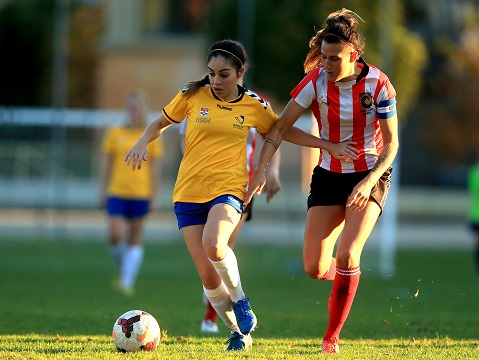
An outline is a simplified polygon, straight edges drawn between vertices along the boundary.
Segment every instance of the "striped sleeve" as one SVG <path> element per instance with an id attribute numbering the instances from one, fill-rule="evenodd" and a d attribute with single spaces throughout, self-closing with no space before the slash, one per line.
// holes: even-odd
<path id="1" fill-rule="evenodd" d="M 319 69 L 315 69 L 306 75 L 298 85 L 292 90 L 290 94 L 295 101 L 302 107 L 306 109 L 310 107 L 316 97 L 316 93 L 314 83 L 317 80 Z"/>
<path id="2" fill-rule="evenodd" d="M 380 81 L 379 91 L 378 95 L 376 99 L 377 103 L 377 113 L 379 119 L 389 119 L 397 114 L 396 109 L 396 92 L 394 88 L 388 78 L 385 74 L 381 73 L 379 81 Z"/>

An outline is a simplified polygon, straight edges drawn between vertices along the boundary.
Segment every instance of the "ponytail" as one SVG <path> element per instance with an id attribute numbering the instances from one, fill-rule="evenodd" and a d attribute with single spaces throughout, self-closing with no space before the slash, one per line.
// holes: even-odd
<path id="1" fill-rule="evenodd" d="M 196 94 L 201 87 L 206 85 L 209 84 L 209 78 L 207 74 L 203 79 L 191 82 L 186 85 L 183 91 L 184 97 L 189 98 Z"/>

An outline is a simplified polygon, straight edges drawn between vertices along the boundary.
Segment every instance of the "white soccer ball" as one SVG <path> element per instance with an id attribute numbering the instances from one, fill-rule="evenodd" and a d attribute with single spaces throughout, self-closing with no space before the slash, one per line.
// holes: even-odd
<path id="1" fill-rule="evenodd" d="M 156 319 L 150 314 L 141 310 L 130 310 L 119 317 L 114 323 L 112 335 L 114 343 L 119 352 L 150 351 L 155 351 L 160 340 L 161 332 L 160 327 Z"/>

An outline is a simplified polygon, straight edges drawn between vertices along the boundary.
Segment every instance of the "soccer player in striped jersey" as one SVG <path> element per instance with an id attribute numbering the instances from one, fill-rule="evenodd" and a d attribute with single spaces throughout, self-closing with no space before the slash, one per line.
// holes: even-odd
<path id="1" fill-rule="evenodd" d="M 246 168 L 246 142 L 251 127 L 255 128 L 261 133 L 267 133 L 278 118 L 267 102 L 255 93 L 237 84 L 246 71 L 247 53 L 240 43 L 230 40 L 222 40 L 210 46 L 207 62 L 208 74 L 201 80 L 192 82 L 179 92 L 171 102 L 165 106 L 160 116 L 148 125 L 137 142 L 126 154 L 124 161 L 134 169 L 140 169 L 147 156 L 147 144 L 157 138 L 170 124 L 188 121 L 184 151 L 173 193 L 174 210 L 187 247 L 202 281 L 205 294 L 218 314 L 231 331 L 227 350 L 245 350 L 252 346 L 251 332 L 256 328 L 257 320 L 243 289 L 236 257 L 228 242 L 241 217 L 248 184 L 248 174 Z M 286 135 L 285 139 L 300 145 L 319 147 L 319 138 L 293 127 Z"/>
<path id="2" fill-rule="evenodd" d="M 264 143 L 255 173 L 245 200 L 246 205 L 255 193 L 260 193 L 265 181 L 263 171 L 288 130 L 306 109 L 311 109 L 318 123 L 321 144 L 320 158 L 312 176 L 304 238 L 303 257 L 305 272 L 313 279 L 334 280 L 328 306 L 329 320 L 327 329 L 323 337 L 322 350 L 327 353 L 338 353 L 340 332 L 347 318 L 354 299 L 360 276 L 360 259 L 363 248 L 383 208 L 390 185 L 392 164 L 398 150 L 398 122 L 396 112 L 396 92 L 385 74 L 361 58 L 365 45 L 364 36 L 356 30 L 360 17 L 348 9 L 342 9 L 328 15 L 323 28 L 310 40 L 310 50 L 304 62 L 305 77 L 291 92 L 292 97 L 276 124 L 270 131 Z M 335 256 L 332 255 L 339 236 L 339 241 Z"/>

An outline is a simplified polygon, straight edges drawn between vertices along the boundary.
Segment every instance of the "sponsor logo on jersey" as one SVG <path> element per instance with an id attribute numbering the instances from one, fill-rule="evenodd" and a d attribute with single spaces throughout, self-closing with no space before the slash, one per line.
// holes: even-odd
<path id="1" fill-rule="evenodd" d="M 206 108 L 204 107 L 200 109 L 200 113 L 202 117 L 203 115 L 203 117 L 207 115 L 208 115 L 209 112 L 209 108 Z"/>
<path id="2" fill-rule="evenodd" d="M 197 123 L 203 123 L 208 124 L 212 121 L 210 120 L 212 119 L 208 118 L 197 117 L 196 120 Z"/>
<path id="3" fill-rule="evenodd" d="M 223 110 L 231 111 L 233 110 L 232 107 L 222 106 L 224 105 L 217 104 L 217 108 Z"/>

